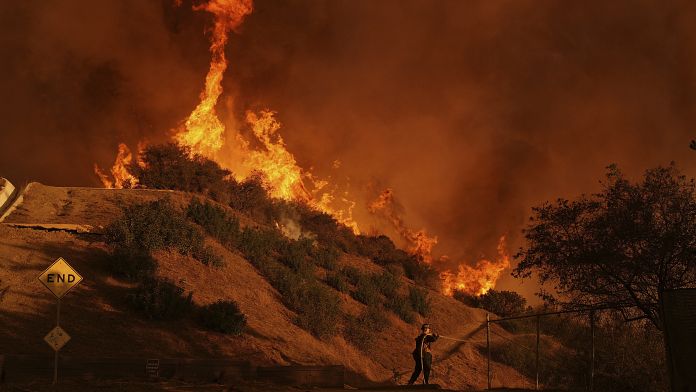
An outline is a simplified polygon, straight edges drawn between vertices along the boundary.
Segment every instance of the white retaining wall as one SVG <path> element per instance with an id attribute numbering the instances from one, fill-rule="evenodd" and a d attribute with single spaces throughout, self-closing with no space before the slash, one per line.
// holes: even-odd
<path id="1" fill-rule="evenodd" d="M 14 185 L 8 180 L 4 178 L 0 177 L 0 211 L 4 211 L 6 206 L 10 201 L 10 199 L 15 189 Z"/>

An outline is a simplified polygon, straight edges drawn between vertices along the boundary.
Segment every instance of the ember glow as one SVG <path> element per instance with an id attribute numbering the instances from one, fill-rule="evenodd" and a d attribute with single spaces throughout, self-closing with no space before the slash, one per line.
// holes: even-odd
<path id="1" fill-rule="evenodd" d="M 280 133 L 281 125 L 272 110 L 247 111 L 243 124 L 226 124 L 217 115 L 216 106 L 223 92 L 222 79 L 228 66 L 225 49 L 229 33 L 236 30 L 253 8 L 251 0 L 212 0 L 193 9 L 208 11 L 214 15 L 214 24 L 211 30 L 210 39 L 211 60 L 204 87 L 200 94 L 200 102 L 178 129 L 174 130 L 172 139 L 181 145 L 189 147 L 192 154 L 199 154 L 215 161 L 232 172 L 236 180 L 242 181 L 257 173 L 261 173 L 272 197 L 290 201 L 299 201 L 328 214 L 357 234 L 361 232 L 353 214 L 356 203 L 347 190 L 347 184 L 342 185 L 316 176 L 309 170 L 302 168 L 287 147 Z M 439 238 L 428 234 L 424 229 L 415 230 L 407 225 L 395 200 L 393 190 L 387 188 L 372 202 L 367 204 L 368 212 L 386 221 L 388 225 L 395 229 L 411 254 L 418 256 L 420 260 L 438 267 L 449 259 L 445 256 L 433 258 L 433 249 Z M 444 294 L 452 295 L 454 289 L 463 290 L 476 295 L 483 294 L 493 287 L 503 270 L 509 266 L 508 256 L 504 253 L 504 237 L 498 247 L 500 259 L 495 262 L 480 260 L 474 268 L 466 264 L 460 264 L 457 272 L 446 271 L 442 273 Z M 115 164 L 111 170 L 112 179 L 95 165 L 95 171 L 106 188 L 121 188 L 137 185 L 138 180 L 126 170 L 133 158 L 127 146 L 121 142 Z M 341 165 L 340 161 L 334 160 L 327 164 L 337 170 Z M 244 134 L 253 134 L 254 141 L 246 138 Z"/>
<path id="2" fill-rule="evenodd" d="M 442 282 L 442 292 L 447 295 L 453 295 L 455 290 L 462 291 L 474 295 L 482 295 L 494 288 L 498 278 L 504 270 L 510 267 L 509 256 L 506 249 L 505 236 L 501 237 L 497 248 L 498 252 L 498 259 L 494 261 L 483 259 L 479 260 L 474 267 L 464 263 L 460 263 L 456 272 L 450 271 L 446 271 L 441 274 Z"/>
<path id="3" fill-rule="evenodd" d="M 494 286 L 503 271 L 510 266 L 509 257 L 507 253 L 505 236 L 501 236 L 497 248 L 499 258 L 495 261 L 484 259 L 479 260 L 473 268 L 465 262 L 460 262 L 456 272 L 446 270 L 441 273 L 442 285 L 442 293 L 452 296 L 455 290 L 460 290 L 472 295 L 483 295 Z M 368 207 L 370 212 L 387 220 L 408 245 L 408 252 L 418 256 L 425 262 L 432 264 L 437 268 L 442 268 L 442 265 L 451 264 L 448 256 L 442 256 L 438 258 L 433 257 L 432 250 L 438 241 L 437 237 L 429 235 L 424 229 L 415 230 L 407 226 L 400 210 L 400 206 L 395 198 L 393 190 L 388 188 L 381 193 Z"/>
<path id="4" fill-rule="evenodd" d="M 432 250 L 438 241 L 438 237 L 428 235 L 424 229 L 418 230 L 414 230 L 408 227 L 402 217 L 394 197 L 394 193 L 392 189 L 388 188 L 380 194 L 376 200 L 369 204 L 368 208 L 370 212 L 387 220 L 405 241 L 409 244 L 409 252 L 421 257 L 422 260 L 428 263 L 432 263 Z"/>
<path id="5" fill-rule="evenodd" d="M 105 173 L 95 164 L 94 169 L 95 174 L 99 177 L 105 188 L 120 188 L 136 186 L 139 180 L 128 171 L 128 165 L 132 164 L 133 157 L 131 152 L 127 145 L 121 142 L 118 147 L 118 152 L 114 164 L 110 170 L 111 177 Z"/>

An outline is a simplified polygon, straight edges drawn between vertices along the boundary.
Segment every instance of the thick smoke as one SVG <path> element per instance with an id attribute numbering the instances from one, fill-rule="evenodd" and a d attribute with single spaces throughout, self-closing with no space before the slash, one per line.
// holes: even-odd
<path id="1" fill-rule="evenodd" d="M 380 224 L 367 210 L 366 203 L 387 187 L 392 189 L 402 203 L 406 222 L 439 237 L 434 252 L 473 262 L 481 256 L 494 257 L 499 236 L 506 233 L 512 250 L 521 244 L 519 232 L 532 206 L 548 199 L 596 190 L 606 164 L 615 162 L 634 176 L 648 167 L 674 160 L 690 175 L 696 175 L 696 156 L 688 148 L 696 118 L 696 24 L 695 2 L 627 1 L 604 2 L 510 1 L 282 1 L 258 0 L 238 34 L 231 37 L 227 52 L 229 63 L 219 110 L 224 121 L 241 123 L 245 110 L 268 108 L 277 111 L 285 141 L 301 165 L 337 182 L 348 183 L 357 205 L 355 215 L 366 231 Z M 164 141 L 194 108 L 209 64 L 208 42 L 203 32 L 211 16 L 193 11 L 188 1 L 175 8 L 171 1 L 4 2 L 0 7 L 2 93 L 0 173 L 19 183 L 30 179 L 58 185 L 99 185 L 92 171 L 93 162 L 108 168 L 121 140 L 135 148 L 138 140 Z M 502 287 L 514 287 L 510 279 Z"/>

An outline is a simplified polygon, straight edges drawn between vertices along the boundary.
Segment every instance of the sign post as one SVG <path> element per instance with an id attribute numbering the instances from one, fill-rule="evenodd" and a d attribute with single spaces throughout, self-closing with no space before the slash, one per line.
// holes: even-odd
<path id="1" fill-rule="evenodd" d="M 47 344 L 53 348 L 55 352 L 53 385 L 57 385 L 58 373 L 59 350 L 70 340 L 70 336 L 60 327 L 60 308 L 61 298 L 82 281 L 82 276 L 67 263 L 61 256 L 45 270 L 38 278 L 41 283 L 57 298 L 56 327 L 47 334 L 44 338 Z"/>

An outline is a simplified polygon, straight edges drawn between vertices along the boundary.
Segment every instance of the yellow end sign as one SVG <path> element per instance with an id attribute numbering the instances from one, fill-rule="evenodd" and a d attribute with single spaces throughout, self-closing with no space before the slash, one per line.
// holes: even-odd
<path id="1" fill-rule="evenodd" d="M 80 283 L 82 278 L 62 257 L 59 258 L 40 275 L 38 279 L 58 298 L 62 298 L 66 293 Z"/>

